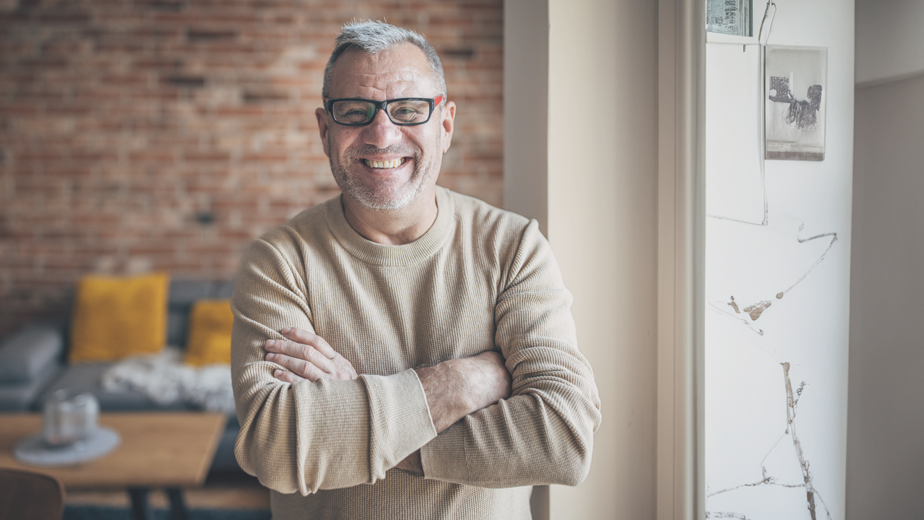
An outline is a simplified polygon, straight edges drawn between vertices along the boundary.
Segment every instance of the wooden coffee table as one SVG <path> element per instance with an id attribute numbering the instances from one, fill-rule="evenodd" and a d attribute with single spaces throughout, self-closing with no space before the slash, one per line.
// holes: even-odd
<path id="1" fill-rule="evenodd" d="M 151 488 L 162 488 L 166 490 L 171 506 L 171 519 L 181 520 L 187 518 L 182 492 L 183 487 L 197 487 L 203 484 L 225 425 L 225 414 L 216 413 L 176 412 L 172 413 L 145 412 L 141 413 L 102 413 L 98 423 L 118 431 L 122 442 L 115 450 L 99 459 L 71 466 L 55 467 L 25 465 L 12 457 L 12 448 L 21 438 L 42 431 L 41 414 L 0 414 L 0 467 L 20 468 L 50 474 L 62 481 L 66 489 L 87 488 L 112 488 L 127 489 L 131 498 L 133 517 L 137 520 L 146 520 L 151 517 L 146 495 Z"/>

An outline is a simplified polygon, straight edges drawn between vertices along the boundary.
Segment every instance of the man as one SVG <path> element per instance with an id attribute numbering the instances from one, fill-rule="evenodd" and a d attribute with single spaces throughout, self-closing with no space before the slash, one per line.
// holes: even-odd
<path id="1" fill-rule="evenodd" d="M 587 475 L 593 436 L 600 420 L 598 396 L 590 366 L 577 349 L 569 295 L 548 245 L 534 222 L 436 186 L 442 156 L 450 147 L 456 107 L 447 97 L 441 64 L 433 48 L 418 34 L 378 22 L 345 25 L 324 73 L 324 106 L 316 111 L 321 140 L 343 195 L 307 210 L 254 242 L 244 256 L 231 305 L 235 314 L 232 363 L 240 431 L 235 452 L 243 468 L 272 490 L 273 518 L 528 518 L 531 485 L 554 483 L 576 485 Z"/>

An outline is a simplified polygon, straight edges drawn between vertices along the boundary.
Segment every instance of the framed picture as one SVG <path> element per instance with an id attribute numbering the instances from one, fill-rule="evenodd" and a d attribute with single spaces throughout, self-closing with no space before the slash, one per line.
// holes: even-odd
<path id="1" fill-rule="evenodd" d="M 766 160 L 787 160 L 824 161 L 825 143 L 827 49 L 811 47 L 767 46 L 765 68 L 766 96 L 764 100 L 766 117 Z"/>
<path id="2" fill-rule="evenodd" d="M 707 32 L 712 33 L 736 36 L 749 37 L 753 35 L 752 7 L 752 0 L 707 0 L 706 15 Z"/>

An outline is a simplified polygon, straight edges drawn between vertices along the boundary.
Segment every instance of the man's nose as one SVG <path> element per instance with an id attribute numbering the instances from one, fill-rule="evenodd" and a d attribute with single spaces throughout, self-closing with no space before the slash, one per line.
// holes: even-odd
<path id="1" fill-rule="evenodd" d="M 392 123 L 384 109 L 380 109 L 374 117 L 373 121 L 364 127 L 363 134 L 363 140 L 365 144 L 373 145 L 379 148 L 385 148 L 400 141 L 402 137 L 400 127 Z"/>

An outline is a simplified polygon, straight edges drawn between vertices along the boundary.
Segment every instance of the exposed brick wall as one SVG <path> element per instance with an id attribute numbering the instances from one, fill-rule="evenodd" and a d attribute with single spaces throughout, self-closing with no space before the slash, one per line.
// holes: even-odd
<path id="1" fill-rule="evenodd" d="M 0 337 L 37 317 L 67 314 L 75 280 L 84 273 L 130 273 L 164 269 L 179 278 L 225 278 L 233 276 L 242 250 L 256 235 L 338 192 L 321 148 L 313 111 L 319 105 L 323 68 L 341 24 L 352 19 L 381 19 L 419 31 L 428 37 L 443 57 L 450 97 L 458 106 L 455 138 L 443 163 L 440 184 L 500 205 L 502 194 L 502 0 L 361 1 L 117 0 L 49 1 L 0 0 Z"/>

